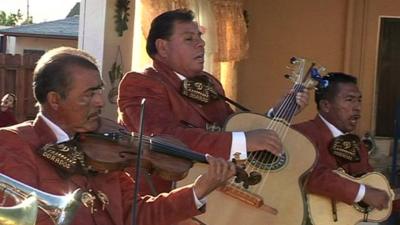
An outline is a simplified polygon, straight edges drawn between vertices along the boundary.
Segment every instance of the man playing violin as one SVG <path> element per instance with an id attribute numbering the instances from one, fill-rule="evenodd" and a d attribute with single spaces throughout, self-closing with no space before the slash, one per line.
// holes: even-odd
<path id="1" fill-rule="evenodd" d="M 203 70 L 205 45 L 198 24 L 193 21 L 194 17 L 192 10 L 178 9 L 164 13 L 153 19 L 147 40 L 146 51 L 153 61 L 153 67 L 147 69 L 142 73 L 131 72 L 125 75 L 120 84 L 118 102 L 120 122 L 132 131 L 137 131 L 139 127 L 139 114 L 141 98 L 146 98 L 147 105 L 145 114 L 145 134 L 166 134 L 174 136 L 185 144 L 191 149 L 203 153 L 207 153 L 227 159 L 237 156 L 241 159 L 247 158 L 247 152 L 267 149 L 274 154 L 280 154 L 282 147 L 281 141 L 274 131 L 265 129 L 253 130 L 245 132 L 220 132 L 224 122 L 234 112 L 224 100 L 215 96 L 224 96 L 224 90 L 218 80 Z M 156 191 L 160 192 L 170 190 L 171 183 L 153 176 Z M 309 95 L 305 92 L 299 92 L 296 97 L 300 110 L 306 105 Z M 152 188 L 143 181 L 141 189 L 148 194 Z"/>
<path id="2" fill-rule="evenodd" d="M 33 92 L 39 107 L 39 111 L 35 120 L 22 123 L 15 126 L 0 129 L 0 172 L 27 185 L 51 194 L 64 195 L 80 188 L 91 201 L 83 202 L 88 199 L 81 198 L 82 205 L 77 211 L 71 225 L 128 225 L 132 223 L 131 209 L 133 204 L 134 182 L 128 174 L 121 171 L 114 171 L 107 173 L 70 173 L 62 168 L 59 162 L 50 160 L 40 153 L 50 144 L 62 143 L 71 140 L 76 134 L 96 130 L 99 125 L 99 117 L 104 104 L 103 93 L 103 83 L 94 59 L 86 53 L 77 49 L 64 47 L 51 50 L 40 58 L 34 71 L 33 84 Z M 139 198 L 137 224 L 146 225 L 169 225 L 204 212 L 204 197 L 235 174 L 235 166 L 227 161 L 211 157 L 207 157 L 210 166 L 207 172 L 201 176 L 192 184 L 155 197 L 143 196 Z M 53 223 L 49 217 L 41 213 L 36 224 L 41 225 L 49 225 Z"/>
<path id="3" fill-rule="evenodd" d="M 358 140 L 353 148 L 335 148 L 342 142 L 347 140 L 345 134 L 349 134 L 355 130 L 358 121 L 361 115 L 361 101 L 362 97 L 357 85 L 357 79 L 350 75 L 342 73 L 329 73 L 324 79 L 326 85 L 320 85 L 315 93 L 315 101 L 317 105 L 318 115 L 312 120 L 295 125 L 294 128 L 309 138 L 314 144 L 319 154 L 319 158 L 315 167 L 309 176 L 306 186 L 307 191 L 314 194 L 325 196 L 335 200 L 349 204 L 362 201 L 371 206 L 380 210 L 388 207 L 389 197 L 385 191 L 366 185 L 357 183 L 340 176 L 333 171 L 341 168 L 348 174 L 354 176 L 359 176 L 373 170 L 369 164 L 367 150 L 363 143 Z"/>

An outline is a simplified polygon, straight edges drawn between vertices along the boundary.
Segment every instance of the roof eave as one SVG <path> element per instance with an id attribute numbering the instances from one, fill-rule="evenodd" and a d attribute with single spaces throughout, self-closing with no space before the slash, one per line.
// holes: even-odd
<path id="1" fill-rule="evenodd" d="M 6 36 L 22 37 L 26 37 L 43 38 L 61 39 L 75 40 L 78 40 L 78 37 L 76 36 L 58 35 L 53 35 L 37 34 L 23 33 L 5 32 L 0 32 L 0 34 L 2 34 Z"/>

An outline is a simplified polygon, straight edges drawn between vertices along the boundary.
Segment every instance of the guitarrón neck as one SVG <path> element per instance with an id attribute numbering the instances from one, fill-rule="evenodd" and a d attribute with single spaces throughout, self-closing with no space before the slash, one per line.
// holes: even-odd
<path id="1" fill-rule="evenodd" d="M 294 91 L 290 93 L 286 96 L 282 102 L 282 104 L 278 106 L 278 108 L 273 110 L 273 119 L 282 119 L 289 123 L 289 125 L 294 116 L 296 111 L 297 110 L 299 106 L 296 102 L 296 97 L 297 93 L 302 91 L 304 88 L 304 86 L 300 84 L 295 84 L 293 88 Z"/>

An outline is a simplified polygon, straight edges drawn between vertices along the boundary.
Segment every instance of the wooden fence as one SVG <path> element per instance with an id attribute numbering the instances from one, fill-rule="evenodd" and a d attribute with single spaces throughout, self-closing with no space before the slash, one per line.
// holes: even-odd
<path id="1" fill-rule="evenodd" d="M 17 102 L 14 111 L 17 119 L 20 123 L 25 120 L 34 118 L 37 112 L 37 108 L 35 106 L 35 101 L 33 96 L 32 87 L 32 77 L 34 68 L 37 61 L 40 57 L 40 55 L 32 54 L 21 55 L 1 54 L 0 52 L 0 98 L 7 93 L 14 93 L 17 98 Z"/>

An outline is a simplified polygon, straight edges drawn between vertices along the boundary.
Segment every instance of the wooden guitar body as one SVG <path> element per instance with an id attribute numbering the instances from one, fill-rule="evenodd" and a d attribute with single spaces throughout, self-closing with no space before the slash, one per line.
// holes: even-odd
<path id="1" fill-rule="evenodd" d="M 312 194 L 307 194 L 308 205 L 311 222 L 315 225 L 354 225 L 364 220 L 364 213 L 358 210 L 356 205 L 351 205 L 341 202 L 336 202 L 336 207 L 337 221 L 334 221 L 332 210 L 332 200 L 329 198 Z M 345 173 L 336 171 L 341 176 L 358 183 L 362 183 L 379 189 L 385 190 L 389 194 L 390 199 L 394 200 L 394 194 L 390 187 L 389 183 L 385 177 L 385 176 L 379 173 L 375 172 L 368 173 L 359 178 L 355 178 Z M 367 222 L 380 222 L 386 220 L 390 216 L 392 208 L 392 201 L 389 202 L 389 207 L 380 211 L 376 209 L 373 209 L 368 213 Z"/>
<path id="2" fill-rule="evenodd" d="M 239 185 L 234 185 L 228 184 L 225 188 L 212 192 L 207 198 L 207 208 L 206 213 L 196 218 L 208 225 L 300 225 L 304 223 L 307 217 L 304 195 L 302 194 L 301 179 L 304 174 L 312 167 L 316 159 L 316 152 L 314 146 L 308 139 L 298 132 L 279 122 L 286 131 L 283 143 L 285 153 L 283 157 L 265 163 L 249 156 L 246 165 L 253 165 L 254 169 L 262 174 L 262 178 L 261 182 L 246 189 Z M 272 120 L 263 115 L 252 113 L 237 113 L 227 120 L 225 127 L 225 131 L 244 131 L 268 127 Z M 182 181 L 180 181 L 178 187 L 187 184 L 192 183 L 197 176 L 205 172 L 207 168 L 205 165 L 195 164 L 194 168 L 190 170 L 189 176 Z"/>

